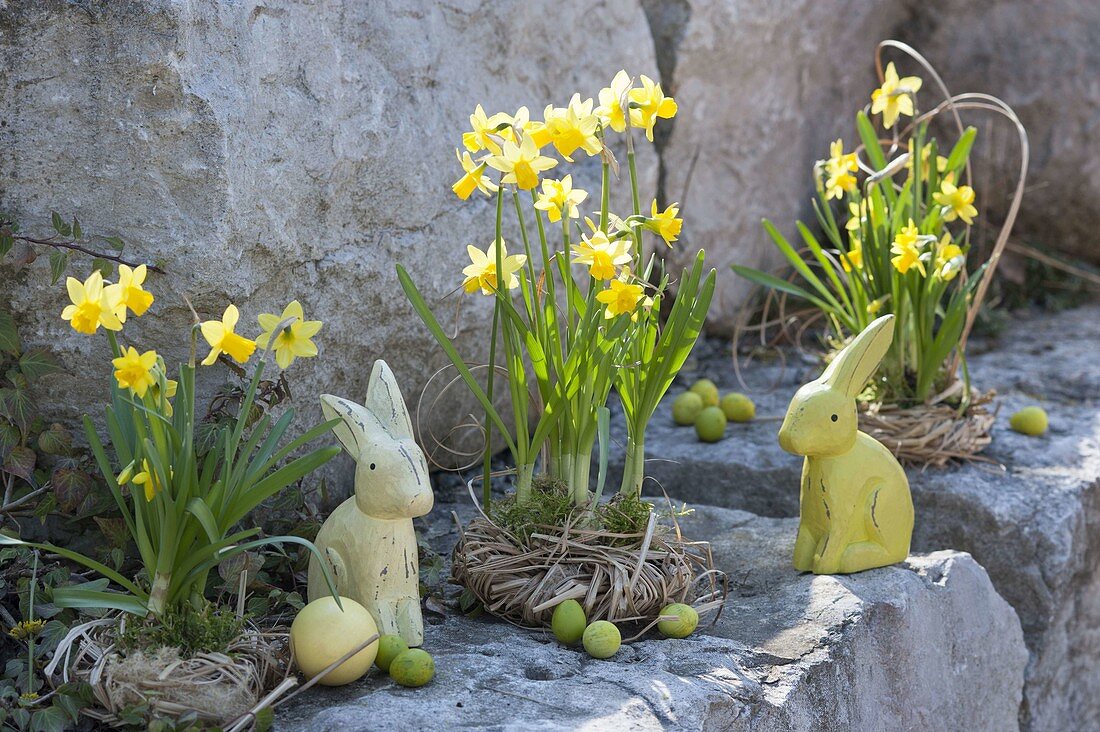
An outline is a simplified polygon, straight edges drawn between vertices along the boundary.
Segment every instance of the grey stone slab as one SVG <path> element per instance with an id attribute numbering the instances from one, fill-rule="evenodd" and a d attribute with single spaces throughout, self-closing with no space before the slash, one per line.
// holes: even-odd
<path id="1" fill-rule="evenodd" d="M 1032 730 L 1100 728 L 1100 415 L 1100 307 L 1089 306 L 1055 315 L 1014 314 L 1000 337 L 976 344 L 971 357 L 971 373 L 977 386 L 996 389 L 1000 411 L 986 455 L 992 462 L 908 471 L 917 513 L 913 547 L 916 552 L 950 548 L 969 552 L 987 569 L 997 589 L 1018 611 L 1032 655 L 1021 719 Z M 796 516 L 801 459 L 781 452 L 774 438 L 791 392 L 805 379 L 815 375 L 819 366 L 799 362 L 782 369 L 767 366 L 749 373 L 754 384 L 780 384 L 774 392 L 753 391 L 761 419 L 746 425 L 730 424 L 723 440 L 713 444 L 698 443 L 692 429 L 673 426 L 667 399 L 654 418 L 647 440 L 647 471 L 667 492 L 687 500 L 749 510 L 772 516 Z M 1044 406 L 1050 417 L 1049 433 L 1035 439 L 1009 430 L 1007 416 L 1028 403 Z M 735 388 L 732 370 L 723 360 L 704 356 L 697 364 L 698 373 L 714 378 L 725 389 Z"/>
<path id="2" fill-rule="evenodd" d="M 681 524 L 691 536 L 712 538 L 716 564 L 731 573 L 731 594 L 719 619 L 685 640 L 647 639 L 624 647 L 611 661 L 595 661 L 579 650 L 563 647 L 545 632 L 523 630 L 490 618 L 469 619 L 455 614 L 429 617 L 425 645 L 436 657 L 437 676 L 430 685 L 418 690 L 403 689 L 376 673 L 346 688 L 309 690 L 301 700 L 278 713 L 280 730 L 421 729 L 555 730 L 560 729 L 834 730 L 839 729 L 944 729 L 1005 730 L 1015 728 L 1027 654 L 1015 613 L 995 592 L 984 571 L 965 553 L 943 552 L 913 557 L 903 565 L 846 577 L 801 576 L 787 565 L 796 523 L 793 519 L 770 519 L 728 509 L 700 507 Z M 425 526 L 428 537 L 444 545 L 455 537 L 445 514 Z"/>

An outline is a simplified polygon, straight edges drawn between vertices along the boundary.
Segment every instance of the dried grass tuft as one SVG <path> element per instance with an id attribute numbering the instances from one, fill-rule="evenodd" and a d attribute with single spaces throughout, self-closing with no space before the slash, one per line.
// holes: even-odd
<path id="1" fill-rule="evenodd" d="M 991 391 L 983 395 L 974 395 L 967 409 L 961 415 L 958 408 L 940 401 L 904 408 L 892 404 L 872 403 L 861 403 L 859 416 L 860 428 L 890 449 L 900 461 L 913 465 L 941 467 L 953 460 L 974 460 L 991 442 L 991 430 L 995 420 L 997 410 L 990 411 L 987 407 L 993 400 L 995 393 Z"/>

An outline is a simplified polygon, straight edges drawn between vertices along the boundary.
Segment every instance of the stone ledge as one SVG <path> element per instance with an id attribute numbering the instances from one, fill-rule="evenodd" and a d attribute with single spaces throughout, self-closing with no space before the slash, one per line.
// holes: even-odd
<path id="1" fill-rule="evenodd" d="M 1100 389 L 1100 362 L 1095 355 L 1100 338 L 1100 307 L 1091 306 L 1055 315 L 1017 316 L 998 340 L 970 358 L 975 385 L 996 389 L 1001 412 L 987 456 L 998 465 L 981 463 L 909 472 L 917 515 L 913 549 L 924 552 L 948 548 L 969 552 L 986 569 L 999 593 L 1018 611 L 1031 654 L 1021 722 L 1031 730 L 1085 729 L 1100 726 L 1100 615 L 1100 423 L 1096 410 Z M 657 412 L 647 436 L 647 471 L 667 492 L 691 503 L 715 504 L 775 516 L 797 516 L 801 459 L 781 452 L 774 437 L 792 391 L 819 370 L 816 364 L 795 363 L 782 370 L 776 367 L 755 368 L 748 374 L 754 384 L 778 384 L 771 393 L 753 393 L 761 419 L 746 425 L 730 424 L 724 439 L 716 444 L 698 443 L 692 429 L 673 426 L 668 399 Z M 1044 405 L 1050 416 L 1050 431 L 1041 438 L 1024 437 L 1007 429 L 1007 415 L 1030 402 Z M 728 365 L 703 356 L 700 374 L 714 379 L 724 389 L 736 388 Z"/>
<path id="2" fill-rule="evenodd" d="M 943 552 L 913 557 L 903 565 L 840 578 L 800 575 L 788 566 L 796 520 L 762 518 L 729 509 L 700 507 L 680 524 L 690 537 L 712 538 L 716 564 L 731 574 L 731 595 L 719 620 L 684 641 L 648 639 L 625 648 L 611 661 L 597 661 L 556 643 L 549 634 L 521 630 L 493 619 L 429 618 L 426 646 L 436 658 L 437 680 L 421 690 L 405 690 L 377 674 L 346 688 L 312 690 L 278 715 L 279 730 L 478 728 L 495 730 L 634 729 L 818 730 L 823 729 L 1010 729 L 1015 727 L 1027 654 L 1015 613 L 995 592 L 984 571 L 965 553 Z M 442 511 L 427 532 L 443 545 L 454 536 Z"/>

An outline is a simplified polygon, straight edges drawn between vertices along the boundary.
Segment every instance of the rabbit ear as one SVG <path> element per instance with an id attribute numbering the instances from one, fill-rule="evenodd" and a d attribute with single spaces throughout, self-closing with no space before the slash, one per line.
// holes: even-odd
<path id="1" fill-rule="evenodd" d="M 375 416 L 389 435 L 395 438 L 413 438 L 412 424 L 406 405 L 402 397 L 393 373 L 385 362 L 380 359 L 375 361 L 369 382 L 365 404 L 366 408 Z"/>
<path id="2" fill-rule="evenodd" d="M 358 459 L 362 449 L 366 444 L 368 432 L 378 429 L 378 420 L 366 408 L 346 399 L 327 394 L 320 397 L 322 410 L 326 420 L 341 419 L 341 423 L 334 426 L 333 432 L 345 449 L 353 458 Z"/>
<path id="3" fill-rule="evenodd" d="M 894 324 L 894 315 L 890 314 L 881 317 L 872 322 L 843 349 L 839 352 L 821 376 L 820 381 L 842 391 L 853 398 L 858 395 L 885 355 L 892 341 Z"/>

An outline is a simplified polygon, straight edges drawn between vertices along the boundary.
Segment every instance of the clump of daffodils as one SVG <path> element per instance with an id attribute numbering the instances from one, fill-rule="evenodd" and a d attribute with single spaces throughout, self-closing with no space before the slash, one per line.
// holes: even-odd
<path id="1" fill-rule="evenodd" d="M 840 138 L 830 144 L 828 154 L 814 165 L 814 181 L 818 197 L 815 206 L 825 243 L 799 222 L 812 264 L 826 273 L 820 278 L 807 268 L 801 254 L 767 221 L 764 226 L 796 270 L 806 273 L 803 282 L 790 285 L 786 292 L 805 298 L 823 311 L 841 339 L 859 332 L 878 316 L 889 311 L 897 317 L 893 347 L 884 363 L 885 380 L 877 384 L 878 396 L 904 404 L 924 403 L 955 380 L 956 348 L 963 332 L 977 279 L 966 270 L 971 228 L 978 214 L 977 195 L 969 183 L 969 155 L 977 130 L 968 127 L 950 146 L 930 134 L 929 123 L 934 114 L 922 115 L 918 95 L 923 85 L 920 76 L 900 76 L 893 62 L 886 66 L 880 86 L 871 92 L 869 109 L 857 113 L 858 144 L 853 147 Z M 738 265 L 736 272 L 763 285 L 774 286 L 774 278 Z M 882 133 L 875 129 L 874 120 L 881 123 Z"/>
<path id="2" fill-rule="evenodd" d="M 492 236 L 466 246 L 469 262 L 461 270 L 460 288 L 465 294 L 494 298 L 492 357 L 507 371 L 513 416 L 505 421 L 493 405 L 494 369 L 490 368 L 488 390 L 483 389 L 450 342 L 406 271 L 398 266 L 403 288 L 486 411 L 486 420 L 499 431 L 514 458 L 518 501 L 526 500 L 538 454 L 547 455 L 542 470 L 567 485 L 578 506 L 591 501 L 589 474 L 596 438 L 606 447 L 605 405 L 612 385 L 621 395 L 628 422 L 627 471 L 621 488 L 637 494 L 641 484 L 645 426 L 697 336 L 713 290 L 713 273 L 703 273 L 701 252 L 680 279 L 672 281 L 655 252 L 677 244 L 683 227 L 679 203 L 640 200 L 635 163 L 635 144 L 643 138 L 651 142 L 657 125 L 677 115 L 677 103 L 649 76 L 632 77 L 623 69 L 593 98 L 574 93 L 564 105 L 547 104 L 539 116 L 524 106 L 513 112 L 474 108 L 455 154 L 461 170 L 451 190 L 463 201 L 479 194 L 496 200 L 496 224 Z M 625 142 L 632 210 L 616 212 L 609 210 L 610 193 L 619 169 L 610 145 L 615 138 Z M 569 167 L 588 158 L 598 160 L 602 174 L 598 191 L 581 182 L 583 171 Z M 520 234 L 504 241 L 502 221 L 506 208 Z M 671 299 L 670 282 L 676 283 L 675 301 L 662 325 L 660 302 Z M 647 248 L 647 238 L 661 245 Z M 505 422 L 521 426 L 513 432 Z"/>
<path id="3" fill-rule="evenodd" d="M 130 579 L 81 554 L 47 544 L 38 544 L 0 535 L 0 544 L 33 546 L 62 555 L 97 572 L 117 586 L 106 593 L 98 583 L 56 589 L 52 600 L 60 607 L 97 607 L 157 618 L 172 610 L 201 608 L 207 601 L 208 574 L 223 560 L 248 549 L 272 543 L 297 543 L 318 554 L 313 544 L 298 537 L 259 537 L 260 527 L 248 527 L 245 518 L 255 507 L 333 457 L 340 449 L 331 446 L 307 452 L 299 449 L 329 431 L 331 423 L 319 426 L 282 446 L 294 412 L 290 408 L 275 422 L 268 413 L 252 419 L 267 353 L 285 370 L 294 360 L 318 355 L 314 339 L 323 324 L 307 319 L 299 301 L 291 301 L 280 314 L 265 313 L 258 316 L 259 334 L 253 337 L 243 331 L 237 306 L 229 304 L 220 317 L 196 323 L 191 331 L 191 357 L 170 380 L 164 358 L 154 350 L 121 341 L 134 320 L 148 314 L 156 299 L 145 287 L 147 267 L 121 264 L 116 282 L 106 282 L 102 271 L 95 270 L 83 281 L 69 276 L 65 284 L 70 302 L 60 315 L 76 332 L 92 335 L 104 328 L 112 349 L 113 381 L 105 415 L 111 442 L 104 444 L 88 416 L 84 419 L 85 434 L 123 522 L 140 554 L 142 570 Z M 244 365 L 259 351 L 261 355 L 241 396 L 238 412 L 223 424 L 211 425 L 209 445 L 199 448 L 195 435 L 203 416 L 195 416 L 195 361 L 199 333 L 210 348 L 201 364 L 206 367 L 226 358 Z M 23 624 L 9 631 L 14 637 L 29 637 L 41 629 Z"/>

